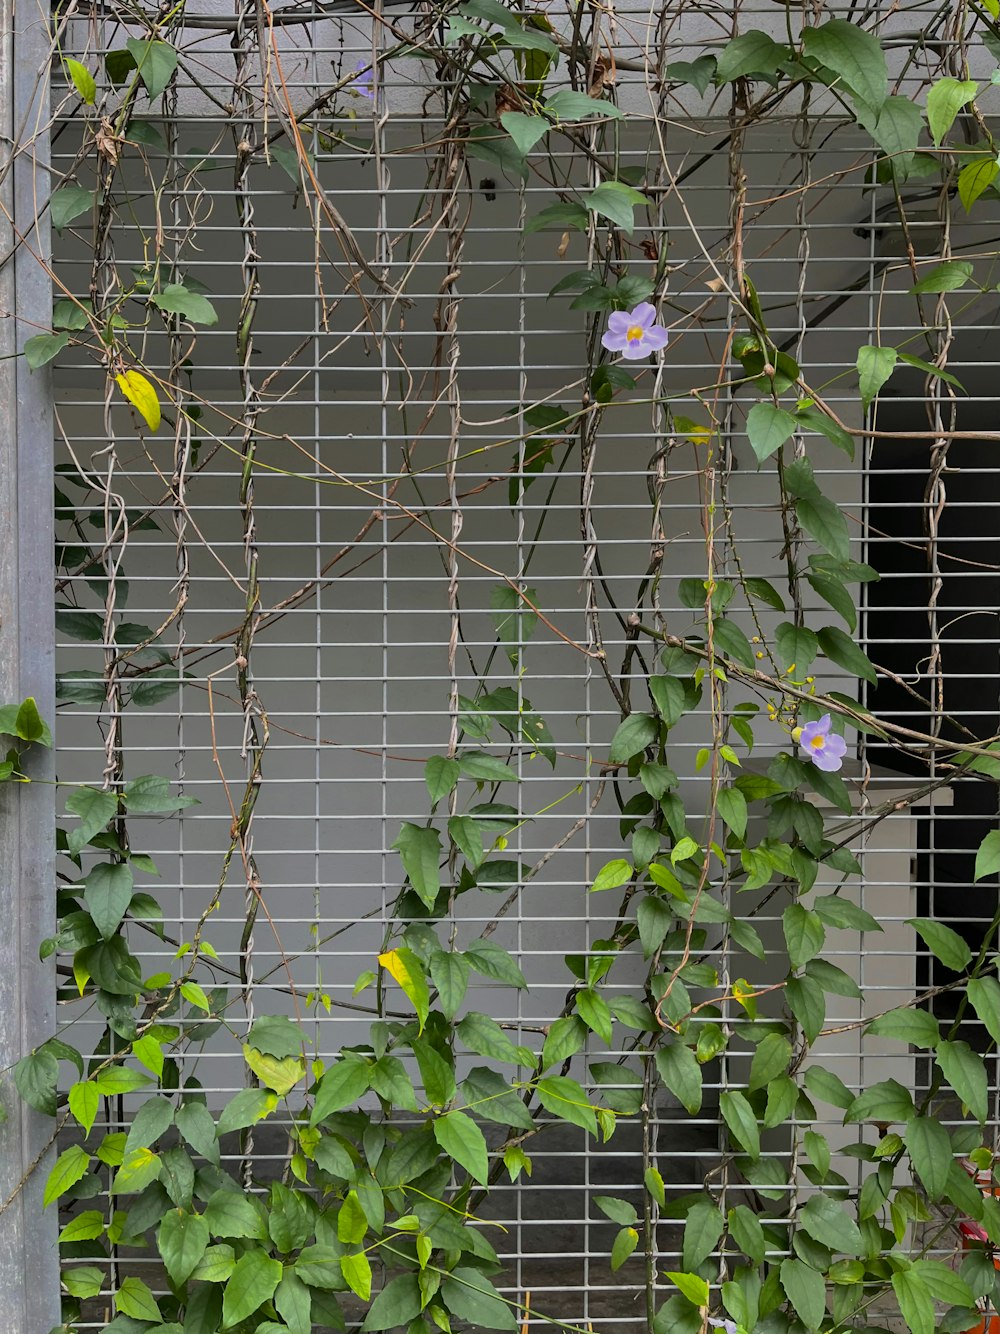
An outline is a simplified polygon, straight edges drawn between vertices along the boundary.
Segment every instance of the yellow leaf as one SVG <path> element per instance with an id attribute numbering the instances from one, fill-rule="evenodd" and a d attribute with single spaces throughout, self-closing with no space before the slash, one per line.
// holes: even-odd
<path id="1" fill-rule="evenodd" d="M 161 423 L 161 411 L 159 401 L 154 387 L 146 377 L 136 370 L 129 370 L 116 376 L 116 381 L 126 399 L 135 407 L 152 431 L 156 431 Z"/>
<path id="2" fill-rule="evenodd" d="M 247 1064 L 266 1086 L 283 1098 L 305 1074 L 305 1064 L 301 1057 L 289 1056 L 279 1060 L 244 1043 L 243 1050 Z"/>
<path id="3" fill-rule="evenodd" d="M 419 961 L 414 953 L 407 948 L 401 947 L 378 956 L 378 962 L 395 980 L 409 999 L 417 1014 L 419 1031 L 422 1032 L 429 1010 L 429 989 Z"/>

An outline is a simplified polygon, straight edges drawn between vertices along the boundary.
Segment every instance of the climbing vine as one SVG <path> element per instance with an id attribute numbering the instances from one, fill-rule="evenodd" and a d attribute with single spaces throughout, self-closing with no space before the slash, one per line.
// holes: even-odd
<path id="1" fill-rule="evenodd" d="M 64 1210 L 64 1326 L 101 1318 L 109 1334 L 309 1334 L 310 1329 L 515 1330 L 530 1317 L 578 1330 L 496 1287 L 501 1267 L 481 1206 L 500 1179 L 530 1181 L 533 1144 L 555 1122 L 606 1144 L 623 1120 L 641 1122 L 643 1206 L 601 1195 L 593 1203 L 616 1228 L 609 1267 L 634 1266 L 651 1334 L 791 1334 L 880 1328 L 887 1309 L 915 1334 L 983 1328 L 983 1304 L 1000 1305 L 993 1251 L 1000 1238 L 985 1056 L 958 1035 L 963 1016 L 976 1015 L 993 1051 L 1000 1040 L 999 909 L 977 953 L 945 923 L 916 917 L 913 932 L 952 975 L 959 1018 L 940 1022 L 922 996 L 882 1013 L 824 950 L 834 929 L 876 954 L 881 925 L 852 893 L 862 869 L 842 832 L 848 817 L 866 831 L 955 780 L 998 781 L 997 737 L 954 736 L 947 717 L 935 598 L 925 726 L 915 730 L 875 711 L 873 689 L 890 674 L 858 645 L 859 610 L 878 570 L 856 558 L 863 532 L 823 486 L 822 449 L 854 465 L 878 438 L 878 394 L 903 367 L 922 376 L 928 407 L 928 567 L 933 577 L 959 381 L 949 366 L 950 303 L 988 300 L 997 255 L 954 258 L 948 219 L 998 200 L 991 80 L 969 74 L 1000 54 L 997 1 L 926 14 L 926 28 L 887 50 L 881 19 L 790 7 L 765 31 L 739 22 L 692 60 L 674 60 L 668 6 L 637 58 L 614 59 L 614 15 L 600 5 L 510 7 L 493 0 L 374 12 L 370 58 L 347 56 L 307 106 L 288 91 L 278 36 L 296 13 L 239 2 L 229 27 L 232 89 L 223 117 L 233 156 L 241 295 L 227 346 L 239 400 L 222 412 L 199 389 L 201 333 L 222 328 L 218 299 L 184 267 L 201 223 L 198 171 L 178 153 L 177 99 L 201 77 L 181 6 L 159 16 L 110 6 L 128 36 L 106 52 L 73 46 L 79 11 L 53 14 L 53 65 L 81 139 L 75 162 L 44 203 L 54 229 L 84 239 L 93 263 L 86 288 L 65 286 L 57 265 L 52 327 L 29 339 L 24 356 L 36 370 L 73 349 L 104 396 L 102 448 L 58 468 L 57 621 L 61 634 L 104 650 L 102 671 L 67 670 L 58 698 L 97 710 L 103 732 L 91 782 L 60 785 L 58 935 L 43 942 L 68 1013 L 101 1018 L 98 1041 L 75 1046 L 75 1020 L 12 1068 L 19 1095 L 54 1122 L 44 1204 Z M 352 548 L 392 516 L 441 547 L 449 621 L 440 752 L 423 759 L 427 814 L 395 829 L 401 877 L 380 948 L 357 978 L 353 1001 L 372 1016 L 366 1044 L 320 1052 L 301 1019 L 330 994 L 299 994 L 282 951 L 295 1016 L 259 1013 L 255 937 L 273 924 L 253 831 L 282 700 L 262 698 L 254 668 L 262 635 L 328 577 L 270 605 L 259 479 L 277 472 L 266 404 L 278 391 L 253 361 L 263 293 L 254 173 L 278 174 L 314 227 L 320 328 L 341 300 L 376 347 L 405 313 L 421 249 L 379 222 L 371 255 L 341 213 L 322 153 L 393 116 L 386 75 L 407 61 L 425 98 L 426 212 L 443 241 L 444 267 L 433 310 L 432 402 L 446 424 L 442 508 L 425 503 L 411 445 L 397 474 L 348 479 L 300 447 L 313 476 L 371 507 Z M 550 306 L 572 311 L 575 370 L 562 392 L 535 401 L 520 383 L 493 449 L 514 461 L 488 482 L 510 506 L 578 466 L 584 638 L 538 600 L 526 558 L 495 568 L 470 550 L 459 465 L 469 447 L 460 378 L 466 187 L 473 167 L 530 190 L 522 230 L 552 234 L 561 260 Z M 812 322 L 780 337 L 747 255 L 755 208 L 747 133 L 778 116 L 797 116 L 803 265 L 808 259 L 811 127 L 821 115 L 863 143 L 844 175 L 864 199 L 889 200 L 907 238 L 907 191 L 917 181 L 942 214 L 939 254 L 905 246 L 913 335 L 856 348 L 851 409 L 806 370 Z M 468 1000 L 476 978 L 521 992 L 529 984 L 514 955 L 492 938 L 511 904 L 583 826 L 574 822 L 533 866 L 504 855 L 521 814 L 507 796 L 527 765 L 555 767 L 565 739 L 532 705 L 532 646 L 544 635 L 607 690 L 621 721 L 584 759 L 588 812 L 616 810 L 623 846 L 579 893 L 615 896 L 612 930 L 585 955 L 566 955 L 565 1000 L 530 1046 Z M 203 684 L 212 754 L 230 821 L 216 884 L 199 905 L 190 939 L 168 940 L 137 816 L 172 817 L 195 801 L 168 776 L 129 776 L 128 715 Z M 236 462 L 243 607 L 227 664 L 198 679 L 184 628 L 191 585 L 189 492 L 216 456 Z M 611 598 L 594 510 L 599 458 L 623 404 L 650 408 L 650 563 L 626 608 Z M 728 240 L 701 246 L 707 288 L 674 290 L 668 227 L 694 224 L 665 138 L 671 117 L 726 114 Z M 173 434 L 173 451 L 155 455 L 176 551 L 175 604 L 156 625 L 126 619 L 133 536 L 161 521 L 126 504 L 119 478 L 137 438 L 145 449 Z M 810 1053 L 828 1031 L 829 994 L 862 1002 L 857 1029 L 925 1052 L 934 1074 L 923 1097 L 889 1077 L 854 1091 Z M 720 1159 L 693 1193 L 661 1175 L 649 1129 L 663 1088 L 694 1118 L 720 1068 Z M 683 615 L 663 607 L 671 556 L 663 511 L 681 450 L 700 480 L 704 567 L 678 584 Z M 781 534 L 781 579 L 758 568 L 740 530 L 736 457 L 745 439 Z M 867 770 L 845 782 L 845 761 L 870 739 L 927 769 L 907 800 L 859 807 Z M 462 694 L 463 569 L 491 577 L 494 647 L 472 695 Z M 4 782 L 32 782 L 31 747 L 53 743 L 32 699 L 0 708 Z M 182 1058 L 221 1032 L 240 1047 L 244 1088 L 216 1107 Z M 669 390 L 663 367 L 714 320 L 726 338 L 714 377 Z M 287 1128 L 287 1155 L 278 1175 L 257 1171 L 253 1131 L 269 1118 Z M 239 892 L 245 921 L 236 959 L 215 950 L 212 919 Z M 781 906 L 783 976 L 773 981 L 759 918 L 765 902 Z M 460 918 L 458 898 L 506 893 L 479 931 Z M 651 144 L 646 170 L 624 165 L 620 135 L 639 126 Z M 616 75 L 627 68 L 643 82 L 653 112 L 622 106 Z M 156 225 L 133 209 L 124 165 L 145 173 Z M 238 779 L 216 725 L 227 702 L 239 716 Z M 1000 832 L 979 848 L 977 881 L 1000 871 Z M 388 159 L 374 128 L 368 139 L 382 198 L 390 188 Z M 817 1127 L 833 1115 L 854 1128 L 847 1152 Z M 679 1267 L 664 1267 L 657 1239 L 680 1228 Z M 142 943 L 155 936 L 171 965 L 148 974 Z M 606 643 L 606 610 L 624 634 L 621 662 Z M 579 238 L 587 259 L 566 273 L 562 258 Z M 918 63 L 925 86 L 916 99 L 902 85 Z M 843 1153 L 862 1164 L 858 1188 L 843 1174 Z M 693 754 L 674 738 L 700 728 Z"/>

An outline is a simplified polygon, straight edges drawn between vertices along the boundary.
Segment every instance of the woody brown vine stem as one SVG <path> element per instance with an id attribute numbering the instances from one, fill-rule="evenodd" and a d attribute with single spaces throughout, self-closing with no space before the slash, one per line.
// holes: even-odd
<path id="1" fill-rule="evenodd" d="M 255 0 L 236 0 L 236 21 L 231 42 L 235 67 L 231 120 L 235 155 L 234 196 L 242 245 L 241 266 L 243 289 L 237 324 L 236 355 L 242 401 L 242 462 L 239 487 L 245 566 L 245 606 L 243 620 L 235 641 L 236 677 L 243 717 L 242 755 L 248 775 L 233 831 L 245 870 L 244 924 L 240 941 L 240 973 L 248 1030 L 254 1019 L 254 932 L 263 886 L 253 850 L 253 817 L 261 789 L 263 756 L 267 741 L 267 724 L 254 683 L 251 661 L 260 608 L 259 554 L 254 505 L 254 469 L 257 445 L 256 428 L 261 406 L 252 366 L 253 340 L 259 292 L 259 250 L 250 169 L 254 157 L 257 122 L 251 81 L 255 60 L 260 53 Z M 243 1183 L 248 1190 L 252 1182 L 253 1130 L 243 1132 Z M 248 1066 L 243 1074 L 249 1086 L 257 1081 Z"/>

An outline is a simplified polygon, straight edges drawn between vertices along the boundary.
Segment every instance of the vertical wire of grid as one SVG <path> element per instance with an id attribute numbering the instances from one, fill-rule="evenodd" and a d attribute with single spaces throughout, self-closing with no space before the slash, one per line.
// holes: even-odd
<path id="1" fill-rule="evenodd" d="M 746 185 L 743 170 L 743 130 L 738 127 L 739 111 L 736 84 L 730 92 L 729 109 L 730 140 L 726 160 L 726 181 L 729 191 L 729 201 L 724 224 L 724 241 L 720 249 L 720 268 L 725 277 L 729 293 L 725 302 L 725 322 L 726 340 L 723 354 L 728 365 L 732 360 L 732 342 L 738 327 L 739 305 L 743 300 L 743 219 L 746 202 Z M 727 500 L 733 479 L 736 399 L 727 377 L 723 391 L 719 418 L 717 466 L 721 474 L 721 489 L 726 517 L 733 515 Z M 718 970 L 725 997 L 720 1007 L 724 1033 L 729 1039 L 733 1032 L 733 1005 L 729 999 L 732 974 L 731 940 L 727 929 L 720 952 Z M 730 1196 L 731 1172 L 725 1149 L 722 1124 L 716 1124 L 716 1148 L 720 1164 L 719 1179 L 720 1207 L 724 1207 Z M 730 1086 L 731 1064 L 727 1045 L 718 1058 L 718 1087 L 712 1094 L 719 1099 Z M 727 35 L 733 40 L 741 34 L 742 0 L 734 0 Z M 706 492 L 704 523 L 707 530 L 712 521 Z M 727 533 L 726 558 L 735 541 Z M 705 578 L 714 582 L 714 569 L 706 569 Z M 718 1279 L 723 1280 L 723 1261 L 720 1255 Z"/>
<path id="2" fill-rule="evenodd" d="M 808 226 L 809 197 L 812 180 L 812 126 L 810 114 L 810 87 L 806 85 L 802 93 L 801 106 L 792 124 L 790 135 L 795 156 L 795 183 L 797 192 L 793 227 L 796 233 L 796 259 L 798 269 L 789 339 L 794 338 L 796 364 L 802 365 L 806 349 L 807 321 L 804 306 L 805 293 L 809 285 L 811 248 Z M 800 1202 L 802 1179 L 800 1156 L 802 1141 L 802 1134 L 796 1115 L 791 1121 L 789 1132 L 791 1138 L 789 1171 L 790 1191 L 787 1214 L 790 1226 L 794 1226 Z M 793 438 L 793 455 L 796 460 L 806 458 L 806 445 L 801 433 Z M 800 561 L 801 543 L 797 543 L 794 555 Z"/>
<path id="3" fill-rule="evenodd" d="M 651 575 L 649 597 L 650 618 L 654 628 L 662 632 L 665 626 L 660 613 L 660 582 L 664 574 L 666 532 L 661 508 L 671 445 L 664 381 L 664 359 L 658 356 L 655 366 L 650 416 L 651 458 L 649 473 L 653 500 L 649 535 Z M 643 1225 L 642 1244 L 645 1252 L 645 1309 L 647 1324 L 654 1319 L 658 1276 L 660 1221 L 659 1204 L 650 1192 L 645 1191 L 643 1197 Z M 653 1057 L 648 1053 L 642 1057 L 642 1145 L 642 1171 L 658 1170 L 659 1118 L 656 1104 L 657 1090 Z M 665 251 L 669 240 L 665 202 L 669 177 L 666 163 L 661 160 L 656 165 L 655 180 L 660 189 L 654 214 L 653 240 L 658 261 Z M 655 53 L 655 69 L 657 76 L 665 61 L 665 12 L 661 12 L 656 31 L 649 43 Z M 670 129 L 665 113 L 665 98 L 662 83 L 655 107 L 665 148 Z M 636 613 L 642 615 L 642 607 L 636 607 Z M 724 971 L 720 969 L 720 979 L 724 981 Z"/>
<path id="4" fill-rule="evenodd" d="M 186 644 L 186 606 L 189 595 L 191 576 L 187 532 L 186 489 L 191 456 L 192 434 L 190 418 L 179 413 L 175 431 L 172 485 L 173 515 L 176 549 L 176 643 L 178 686 L 176 736 L 176 774 L 179 794 L 185 793 L 186 727 L 187 703 L 185 680 Z M 181 170 L 178 137 L 179 106 L 177 85 L 174 81 L 166 92 L 167 121 L 166 132 L 165 169 L 170 173 L 170 195 L 171 219 L 175 233 L 175 246 L 179 249 L 182 223 L 183 190 L 178 178 Z M 186 920 L 185 867 L 185 821 L 176 821 L 177 874 L 177 920 L 180 940 L 184 938 L 183 924 Z M 175 326 L 171 339 L 171 370 L 181 368 L 181 336 Z M 179 277 L 181 272 L 175 251 L 171 272 Z"/>
<path id="5" fill-rule="evenodd" d="M 322 1051 L 322 1030 L 320 1011 L 329 984 L 324 971 L 322 868 L 323 802 L 327 792 L 324 780 L 322 756 L 324 731 L 323 702 L 324 689 L 323 636 L 324 591 L 323 582 L 323 515 L 325 500 L 321 476 L 320 442 L 322 435 L 321 401 L 321 334 L 323 326 L 323 293 L 316 289 L 313 294 L 312 366 L 311 385 L 314 459 L 312 465 L 313 477 L 313 539 L 315 546 L 311 572 L 315 583 L 314 637 L 313 766 L 313 932 L 314 966 L 312 979 L 313 999 L 313 1037 L 316 1052 Z M 315 21 L 310 26 L 309 63 L 312 86 L 322 87 L 320 65 L 321 25 Z M 315 159 L 321 147 L 318 128 L 313 128 L 311 147 Z M 314 226 L 317 254 L 319 235 L 319 213 L 316 209 Z"/>
<path id="6" fill-rule="evenodd" d="M 524 182 L 519 181 L 516 200 L 518 227 L 517 260 L 517 426 L 519 437 L 514 465 L 517 491 L 515 514 L 516 585 L 518 589 L 527 589 L 525 561 L 525 460 L 528 447 L 525 437 L 526 425 L 524 410 L 530 391 L 526 343 L 527 324 L 526 309 L 527 269 L 523 228 L 527 217 L 527 193 Z M 531 805 L 525 790 L 525 767 L 524 728 L 519 724 L 524 712 L 524 658 L 527 648 L 522 630 L 526 619 L 517 613 L 515 643 L 517 651 L 516 705 L 518 714 L 513 723 L 514 733 L 519 739 L 515 760 L 517 779 L 517 826 L 514 849 L 517 864 L 522 866 L 525 850 L 525 818 Z M 513 1220 L 516 1240 L 513 1277 L 515 1297 L 525 1301 L 525 1293 L 522 1233 L 524 1225 L 523 1196 L 518 1190 L 514 1195 Z M 523 903 L 520 895 L 515 906 L 514 955 L 523 967 L 525 946 Z M 518 1043 L 524 1043 L 525 1035 L 523 1027 L 525 1020 L 522 995 L 518 989 L 515 1001 L 515 1018 Z"/>
<path id="7" fill-rule="evenodd" d="M 736 533 L 723 531 L 724 543 L 721 553 L 716 538 L 718 530 L 714 516 L 716 493 L 726 525 L 736 522 L 731 499 L 736 464 L 735 441 L 737 400 L 729 379 L 721 366 L 711 368 L 717 384 L 723 379 L 721 391 L 715 390 L 711 400 L 717 425 L 712 438 L 718 443 L 706 460 L 700 487 L 705 546 L 702 579 L 714 582 L 718 574 L 727 575 L 736 551 Z M 729 365 L 732 360 L 732 344 L 738 330 L 743 292 L 744 255 L 743 222 L 746 200 L 740 104 L 735 83 L 728 95 L 728 142 L 723 154 L 727 201 L 718 241 L 718 271 L 724 276 L 724 339 L 719 354 Z M 728 998 L 734 974 L 731 936 L 725 927 L 722 940 L 712 956 L 724 997 L 719 1007 L 722 1030 L 730 1039 L 733 1032 L 732 1005 Z M 732 1173 L 725 1149 L 722 1123 L 717 1117 L 714 1129 L 719 1208 L 726 1211 L 732 1202 Z M 716 729 L 728 729 L 731 717 L 726 687 L 713 680 L 710 685 L 713 712 L 717 701 L 720 715 L 713 725 L 713 764 L 717 762 Z M 710 1086 L 711 1107 L 734 1082 L 728 1047 L 717 1058 L 717 1086 Z M 736 0 L 727 14 L 726 35 L 732 40 L 742 31 L 743 5 Z M 721 1284 L 726 1278 L 725 1259 L 720 1252 L 715 1281 Z M 685 1187 L 698 1189 L 696 1164 L 692 1161 L 691 1179 Z M 722 889 L 722 901 L 728 904 L 732 896 L 727 882 Z"/>
<path id="8" fill-rule="evenodd" d="M 391 390 L 388 350 L 390 303 L 384 293 L 378 300 L 379 385 L 381 402 L 379 417 L 381 483 L 380 487 L 381 513 L 379 521 L 381 583 L 380 658 L 380 705 L 379 736 L 380 763 L 379 786 L 380 864 L 379 876 L 381 921 L 388 922 L 390 914 L 389 889 L 391 833 L 389 811 L 390 678 L 391 665 L 390 640 L 390 553 L 391 549 L 389 444 L 392 433 L 389 414 Z M 388 281 L 393 273 L 393 253 L 388 214 L 391 180 L 386 129 L 388 123 L 387 92 L 383 84 L 383 67 L 375 64 L 372 83 L 374 99 L 374 152 L 377 176 L 377 211 L 375 228 L 378 270 Z M 374 25 L 372 62 L 381 47 L 381 24 Z M 381 17 L 383 8 L 381 0 L 376 0 L 375 13 Z"/>
<path id="9" fill-rule="evenodd" d="M 598 541 L 594 511 L 594 478 L 598 449 L 598 434 L 585 424 L 580 431 L 581 521 L 583 544 L 583 593 L 585 601 L 585 643 L 588 651 L 583 694 L 585 717 L 584 753 L 585 757 L 584 812 L 592 812 L 592 766 L 594 762 L 592 726 L 595 678 L 592 655 L 600 648 L 600 615 L 595 571 L 598 558 Z M 590 1144 L 588 1139 L 584 1143 L 583 1192 L 585 1201 L 582 1212 L 581 1323 L 587 1328 L 591 1312 L 591 1259 L 592 1233 L 590 1218 L 591 1179 Z M 584 832 L 584 883 L 590 884 L 597 868 L 593 859 L 592 836 L 592 822 L 587 819 Z M 598 251 L 595 220 L 591 217 L 588 230 L 587 268 L 592 268 L 606 257 Z M 593 945 L 593 910 L 588 896 L 585 911 L 584 959 L 589 962 Z M 601 16 L 594 14 L 589 38 L 597 50 Z M 591 1036 L 588 1032 L 583 1052 L 585 1061 L 591 1051 Z M 596 185 L 599 179 L 596 168 L 590 165 L 591 186 Z M 596 148 L 596 133 L 589 131 L 590 149 Z"/>
<path id="10" fill-rule="evenodd" d="M 877 192 L 873 190 L 870 194 L 866 220 L 868 225 L 865 296 L 865 316 L 872 343 L 879 342 L 879 317 L 877 293 L 876 242 Z M 875 442 L 866 436 L 860 445 L 861 471 L 861 513 L 860 554 L 862 562 L 870 563 L 869 501 L 872 457 Z M 862 908 L 872 911 L 875 906 L 869 903 L 867 837 L 861 837 L 857 854 L 862 869 L 858 902 Z M 868 616 L 867 585 L 862 585 L 859 612 L 861 623 L 860 643 L 865 652 L 869 651 L 867 640 Z M 858 1037 L 858 1075 L 861 1088 L 867 1086 L 869 1062 L 864 1042 Z M 869 982 L 868 952 L 862 948 L 858 962 L 858 982 L 862 995 L 866 995 Z M 867 782 L 870 776 L 865 733 L 858 733 L 858 748 L 862 778 Z M 863 1173 L 859 1160 L 852 1169 L 853 1184 L 860 1190 Z M 862 416 L 865 422 L 874 425 L 877 417 L 877 409 L 870 409 Z M 869 683 L 862 681 L 860 691 L 862 706 L 868 702 Z M 863 1144 L 863 1130 L 859 1126 L 856 1141 Z M 865 798 L 863 811 L 878 798 Z"/>

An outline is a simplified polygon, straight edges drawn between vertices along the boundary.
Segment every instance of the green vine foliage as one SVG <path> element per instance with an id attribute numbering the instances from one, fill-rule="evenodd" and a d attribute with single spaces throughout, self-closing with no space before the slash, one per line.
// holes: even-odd
<path id="1" fill-rule="evenodd" d="M 938 760 L 937 785 L 970 774 L 1000 777 L 991 745 L 914 735 L 871 713 L 856 690 L 819 694 L 810 669 L 826 661 L 863 686 L 879 675 L 856 641 L 859 591 L 878 574 L 852 558 L 849 523 L 812 468 L 809 443 L 820 437 L 853 460 L 857 437 L 769 332 L 768 316 L 737 256 L 718 280 L 731 297 L 730 371 L 739 421 L 785 525 L 788 591 L 727 558 L 726 500 L 706 490 L 707 568 L 680 586 L 690 621 L 666 626 L 651 602 L 631 619 L 632 637 L 658 655 L 640 693 L 633 689 L 603 762 L 619 803 L 622 849 L 581 892 L 617 896 L 616 929 L 586 957 L 568 956 L 566 1001 L 536 1049 L 516 1044 L 497 1020 L 467 1004 L 475 978 L 520 991 L 527 984 L 514 957 L 486 934 L 457 947 L 454 898 L 520 882 L 521 868 L 503 855 L 516 807 L 503 801 L 518 773 L 489 747 L 505 739 L 554 764 L 554 735 L 531 706 L 523 648 L 546 618 L 530 590 L 505 575 L 493 594 L 496 644 L 522 682 L 451 700 L 456 740 L 426 761 L 427 819 L 402 823 L 394 843 L 405 875 L 384 947 L 356 983 L 378 1008 L 365 1044 L 322 1056 L 290 1017 L 261 1015 L 241 1037 L 250 1085 L 217 1110 L 176 1058 L 230 1023 L 208 932 L 217 894 L 168 971 L 144 974 L 141 932 L 162 932 L 160 905 L 145 887 L 158 868 L 132 841 L 133 816 L 170 817 L 192 802 L 161 775 L 125 779 L 113 763 L 96 785 L 71 787 L 59 831 L 58 935 L 41 946 L 61 964 L 62 997 L 87 1001 L 105 1020 L 99 1043 L 77 1051 L 72 1028 L 20 1059 L 13 1075 L 22 1098 L 55 1121 L 60 1151 L 47 1170 L 45 1205 L 75 1204 L 62 1233 L 66 1332 L 102 1293 L 108 1334 L 306 1334 L 317 1329 L 516 1331 L 527 1311 L 493 1284 L 501 1266 L 479 1207 L 499 1179 L 529 1181 L 540 1123 L 564 1123 L 605 1144 L 622 1121 L 642 1118 L 664 1086 L 693 1117 L 702 1111 L 706 1073 L 729 1061 L 719 1107 L 724 1169 L 684 1196 L 645 1159 L 643 1207 L 604 1196 L 595 1203 L 617 1229 L 608 1265 L 644 1264 L 651 1334 L 798 1334 L 878 1327 L 888 1308 L 915 1334 L 976 1328 L 982 1299 L 997 1302 L 992 1246 L 1000 1244 L 1000 1204 L 968 1175 L 991 1173 L 985 1059 L 918 1002 L 863 1019 L 867 1032 L 925 1052 L 935 1073 L 924 1099 L 889 1077 L 854 1092 L 808 1055 L 825 1026 L 827 995 L 859 996 L 854 979 L 824 955 L 829 930 L 850 930 L 876 951 L 880 923 L 845 895 L 814 890 L 820 873 L 849 879 L 861 870 L 809 796 L 840 816 L 853 810 L 833 739 L 860 734 Z M 623 119 L 611 79 L 581 82 L 581 56 L 541 9 L 522 14 L 493 0 L 468 0 L 437 12 L 405 55 L 453 72 L 452 121 L 462 154 L 518 181 L 553 142 L 587 156 L 595 175 L 581 188 L 561 182 L 526 228 L 587 235 L 593 259 L 553 287 L 553 302 L 570 297 L 589 346 L 582 403 L 525 405 L 511 503 L 638 389 L 640 368 L 597 348 L 611 315 L 665 302 L 666 259 L 632 262 L 624 243 L 657 205 L 643 179 L 615 169 L 614 139 Z M 934 80 L 922 105 L 893 90 L 878 30 L 789 8 L 787 41 L 751 28 L 659 73 L 666 86 L 694 97 L 730 95 L 745 124 L 790 94 L 825 97 L 873 146 L 866 189 L 932 179 L 967 210 L 996 195 L 997 151 L 976 101 L 986 89 L 953 71 Z M 140 360 L 143 330 L 190 331 L 217 324 L 217 309 L 195 282 L 152 263 L 112 300 L 68 293 L 57 300 L 52 329 L 28 341 L 28 364 L 40 368 L 73 342 L 97 351 L 141 432 L 155 433 L 167 416 L 199 432 L 196 357 L 167 383 Z M 102 210 L 121 158 L 160 134 L 144 112 L 168 94 L 180 67 L 170 22 L 106 55 L 103 70 L 63 57 L 98 164 L 93 187 L 68 179 L 48 202 L 56 230 Z M 175 696 L 178 670 L 154 630 L 116 617 L 114 671 L 64 681 L 61 698 L 80 704 L 144 705 Z M 994 922 L 979 954 L 941 922 L 913 922 L 925 947 L 954 974 L 960 1014 L 975 1012 L 993 1043 L 1000 1041 Z M 918 369 L 932 390 L 956 381 L 944 362 L 897 346 L 857 349 L 857 398 L 865 414 L 900 366 Z M 86 482 L 70 467 L 60 473 L 61 569 L 85 575 L 100 594 L 107 571 L 81 527 Z M 687 419 L 663 399 L 664 433 L 694 445 L 707 480 L 726 462 L 712 394 L 692 388 L 705 414 Z M 243 1144 L 268 1117 L 291 1124 L 286 1171 L 263 1186 L 222 1144 Z M 52 743 L 32 700 L 0 710 L 10 748 L 0 778 L 30 782 L 30 745 Z M 943 256 L 914 275 L 913 302 L 989 285 L 976 262 Z M 761 985 L 765 946 L 749 908 L 764 893 L 781 895 L 787 974 Z M 306 192 L 316 186 L 302 134 L 317 127 L 286 112 L 272 156 Z M 673 730 L 695 717 L 704 731 L 694 789 L 674 769 Z M 833 1115 L 855 1128 L 848 1153 L 864 1165 L 859 1190 L 837 1169 L 839 1149 L 816 1126 Z M 107 615 L 62 602 L 60 630 L 85 642 L 106 639 Z M 944 1257 L 930 1219 L 974 1220 L 976 1235 L 962 1254 Z M 126 1131 L 100 1136 L 94 1129 L 102 1103 L 142 1095 Z M 756 743 L 784 727 L 787 745 L 764 773 L 744 766 Z M 657 1228 L 682 1229 L 682 1263 L 666 1273 L 658 1263 Z M 974 40 L 1000 56 L 995 0 L 978 9 Z M 991 833 L 979 852 L 977 879 L 1000 870 L 1000 834 Z M 585 1084 L 573 1076 L 583 1049 L 608 1048 Z M 623 957 L 645 961 L 642 986 L 617 981 Z M 98 80 L 110 81 L 102 150 L 95 108 Z M 965 1119 L 946 1126 L 937 1111 L 946 1097 L 961 1105 Z M 118 1258 L 124 1252 L 157 1259 L 159 1278 Z M 743 975 L 716 971 L 722 941 Z M 250 421 L 242 450 L 248 478 L 256 467 Z M 958 117 L 979 136 L 971 148 L 953 136 Z M 236 849 L 253 803 L 233 812 Z"/>

